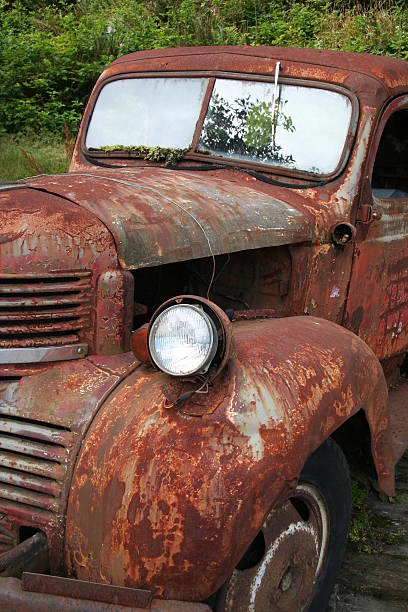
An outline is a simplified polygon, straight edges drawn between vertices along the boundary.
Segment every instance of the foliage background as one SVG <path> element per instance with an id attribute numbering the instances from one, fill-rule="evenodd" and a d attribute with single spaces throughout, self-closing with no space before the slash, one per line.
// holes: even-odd
<path id="1" fill-rule="evenodd" d="M 275 45 L 325 48 L 385 54 L 408 59 L 408 7 L 404 0 L 353 2 L 349 0 L 306 0 L 302 2 L 285 0 L 79 0 L 72 2 L 65 0 L 50 2 L 43 0 L 0 0 L 0 134 L 61 134 L 65 123 L 72 134 L 76 132 L 84 106 L 94 83 L 103 68 L 117 57 L 129 52 L 145 49 L 164 47 L 215 44 Z"/>

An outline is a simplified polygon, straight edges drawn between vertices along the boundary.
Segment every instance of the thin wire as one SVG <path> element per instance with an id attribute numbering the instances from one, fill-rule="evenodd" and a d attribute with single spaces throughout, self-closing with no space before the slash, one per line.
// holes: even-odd
<path id="1" fill-rule="evenodd" d="M 209 390 L 209 385 L 208 380 L 204 380 L 203 384 L 196 390 L 195 389 L 194 393 L 199 394 L 208 394 Z"/>
<path id="2" fill-rule="evenodd" d="M 218 273 L 215 279 L 214 278 L 214 283 L 217 282 L 217 281 L 220 277 L 229 263 L 230 261 L 230 255 L 231 254 L 227 253 L 227 259 L 223 265 L 221 269 Z"/>

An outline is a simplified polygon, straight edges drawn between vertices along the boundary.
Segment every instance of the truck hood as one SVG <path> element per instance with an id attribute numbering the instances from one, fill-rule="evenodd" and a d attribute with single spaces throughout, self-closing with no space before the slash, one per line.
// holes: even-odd
<path id="1" fill-rule="evenodd" d="M 128 269 L 154 266 L 178 261 L 201 258 L 224 253 L 308 241 L 312 240 L 312 223 L 302 212 L 268 194 L 262 193 L 245 184 L 241 177 L 240 182 L 233 182 L 205 172 L 185 172 L 158 168 L 145 167 L 134 169 L 120 169 L 89 172 L 77 172 L 54 176 L 43 176 L 26 179 L 25 184 L 33 188 L 60 196 L 90 211 L 104 223 L 114 237 L 121 265 Z"/>

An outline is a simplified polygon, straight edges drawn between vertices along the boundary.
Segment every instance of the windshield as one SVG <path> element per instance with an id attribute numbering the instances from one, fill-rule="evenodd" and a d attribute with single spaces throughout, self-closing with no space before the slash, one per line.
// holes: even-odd
<path id="1" fill-rule="evenodd" d="M 216 79 L 198 146 L 200 151 L 204 151 L 238 160 L 260 162 L 272 165 L 320 174 L 331 174 L 339 164 L 350 125 L 352 110 L 351 102 L 346 96 L 332 91 L 302 86 L 280 84 L 275 102 L 273 97 L 274 83 Z"/>
<path id="2" fill-rule="evenodd" d="M 199 138 L 196 153 L 246 162 L 253 162 L 327 176 L 335 171 L 341 160 L 352 117 L 352 104 L 348 97 L 335 91 L 302 85 L 280 84 L 274 97 L 274 83 L 243 80 L 219 78 L 211 80 L 213 87 L 201 130 L 194 141 Z M 96 150 L 140 149 L 142 153 L 153 147 L 182 150 L 191 149 L 195 131 L 201 127 L 198 123 L 210 78 L 129 78 L 110 82 L 101 90 L 92 115 L 86 138 L 86 148 Z"/>
<path id="3" fill-rule="evenodd" d="M 185 149 L 190 147 L 208 84 L 208 78 L 151 78 L 133 79 L 129 78 L 110 82 L 105 85 L 100 93 L 91 118 L 86 138 L 86 148 L 91 149 L 100 149 L 106 147 L 136 147 L 141 146 Z"/>

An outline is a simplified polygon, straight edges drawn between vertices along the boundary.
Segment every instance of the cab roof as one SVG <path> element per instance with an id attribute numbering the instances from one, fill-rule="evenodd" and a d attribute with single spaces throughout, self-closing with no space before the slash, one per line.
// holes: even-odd
<path id="1" fill-rule="evenodd" d="M 310 79 L 342 85 L 352 90 L 360 97 L 372 102 L 408 91 L 408 62 L 393 58 L 366 54 L 295 48 L 259 46 L 213 46 L 211 47 L 192 47 L 152 50 L 133 53 L 122 57 L 113 62 L 104 73 L 103 78 L 120 73 L 133 72 L 178 71 L 216 71 L 265 75 L 274 75 L 276 60 L 281 62 L 280 76 Z"/>

